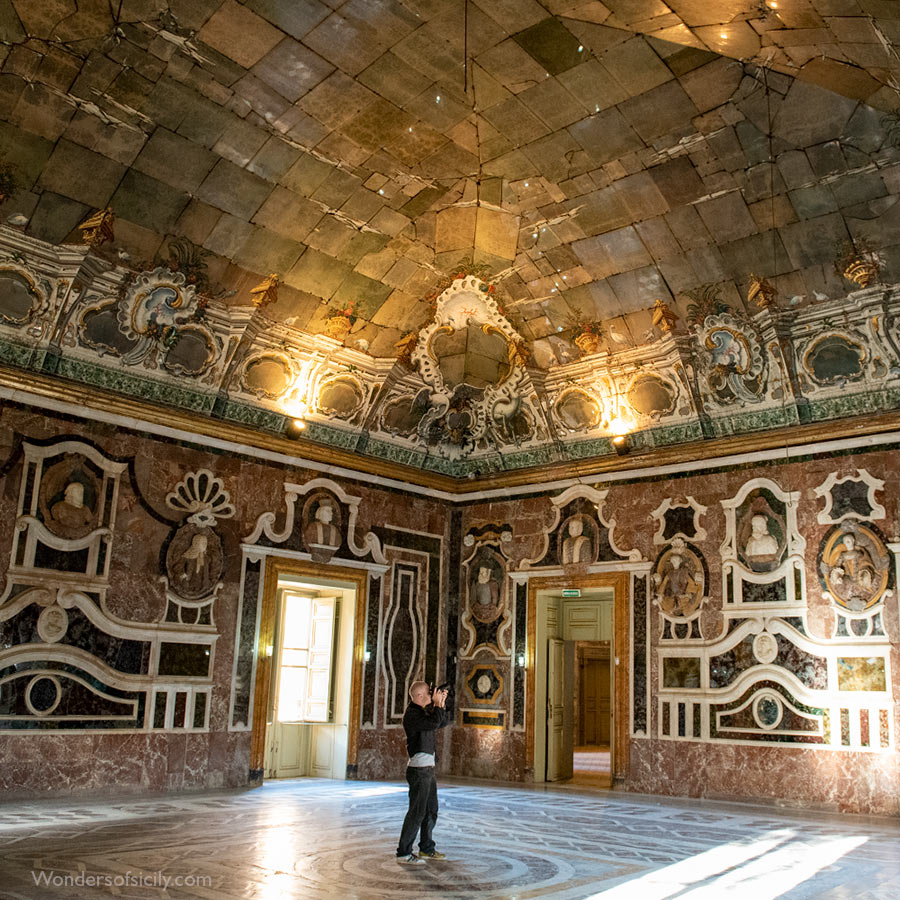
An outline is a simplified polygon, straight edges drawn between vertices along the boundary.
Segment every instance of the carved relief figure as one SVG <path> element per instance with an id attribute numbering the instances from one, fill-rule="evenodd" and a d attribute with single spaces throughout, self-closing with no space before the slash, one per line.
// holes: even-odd
<path id="1" fill-rule="evenodd" d="M 562 561 L 563 565 L 570 564 L 589 563 L 593 561 L 593 552 L 592 541 L 589 536 L 584 535 L 584 521 L 578 517 L 571 517 L 567 524 L 568 535 L 564 540 L 562 546 Z"/>
<path id="2" fill-rule="evenodd" d="M 341 542 L 341 535 L 339 529 L 333 524 L 334 516 L 334 509 L 332 505 L 327 499 L 322 499 L 316 507 L 312 518 L 306 525 L 303 532 L 305 542 L 314 561 L 319 562 L 328 562 L 340 546 Z"/>
<path id="3" fill-rule="evenodd" d="M 97 480 L 81 456 L 67 454 L 65 458 L 51 467 L 43 476 L 40 494 L 40 506 L 44 525 L 55 534 L 63 538 L 72 540 L 86 536 L 96 527 L 97 516 L 95 510 L 98 491 Z"/>
<path id="4" fill-rule="evenodd" d="M 477 574 L 472 593 L 473 600 L 472 605 L 472 615 L 481 622 L 492 622 L 500 615 L 500 585 L 496 574 L 490 565 L 482 565 L 478 567 Z"/>
<path id="5" fill-rule="evenodd" d="M 221 542 L 217 534 L 209 528 L 188 524 L 178 529 L 173 538 L 166 555 L 166 565 L 170 591 L 189 601 L 204 599 L 212 594 L 223 572 L 224 564 Z"/>
<path id="6" fill-rule="evenodd" d="M 204 581 L 208 579 L 209 563 L 207 555 L 208 537 L 201 533 L 195 533 L 190 545 L 178 561 L 175 574 L 178 581 L 191 583 L 199 580 Z"/>
<path id="7" fill-rule="evenodd" d="M 55 604 L 44 609 L 38 618 L 37 627 L 39 637 L 46 643 L 56 643 L 65 636 L 69 624 L 68 615 L 62 607 Z"/>
<path id="8" fill-rule="evenodd" d="M 848 526 L 845 531 L 837 530 L 827 542 L 823 555 L 821 567 L 825 582 L 829 592 L 837 603 L 852 611 L 862 611 L 875 604 L 881 597 L 887 585 L 889 573 L 889 557 L 876 534 L 864 526 L 854 528 Z"/>
<path id="9" fill-rule="evenodd" d="M 653 579 L 656 586 L 656 601 L 665 614 L 675 617 L 689 617 L 698 609 L 702 601 L 703 589 L 703 574 L 699 562 L 682 539 L 676 538 L 672 543 L 671 548 L 660 557 Z"/>

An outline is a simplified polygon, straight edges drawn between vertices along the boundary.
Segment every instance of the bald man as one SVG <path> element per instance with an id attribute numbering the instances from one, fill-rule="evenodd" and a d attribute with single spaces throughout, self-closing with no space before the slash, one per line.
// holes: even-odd
<path id="1" fill-rule="evenodd" d="M 409 807 L 403 823 L 397 854 L 397 862 L 409 865 L 423 865 L 425 859 L 446 859 L 445 855 L 436 850 L 432 833 L 438 814 L 438 802 L 435 771 L 435 732 L 448 724 L 445 704 L 448 692 L 440 689 L 433 693 L 425 682 L 417 681 L 409 688 L 410 702 L 403 716 L 403 725 L 406 735 L 408 758 L 406 776 L 409 787 Z M 419 855 L 413 853 L 413 843 L 419 833 Z"/>

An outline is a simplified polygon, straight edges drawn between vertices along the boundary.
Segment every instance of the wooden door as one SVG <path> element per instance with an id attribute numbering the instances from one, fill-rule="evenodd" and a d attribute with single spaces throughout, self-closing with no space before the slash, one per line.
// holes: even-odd
<path id="1" fill-rule="evenodd" d="M 610 661 L 608 657 L 587 656 L 581 660 L 580 673 L 580 730 L 581 744 L 590 745 L 609 746 L 612 732 L 611 723 L 612 706 L 611 699 L 611 680 Z"/>

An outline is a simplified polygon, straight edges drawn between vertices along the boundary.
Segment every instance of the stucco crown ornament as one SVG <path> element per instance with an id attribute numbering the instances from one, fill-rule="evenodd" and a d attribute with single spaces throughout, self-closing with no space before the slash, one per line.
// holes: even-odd
<path id="1" fill-rule="evenodd" d="M 107 207 L 92 214 L 78 226 L 81 233 L 82 241 L 92 248 L 96 248 L 106 242 L 114 241 L 113 225 L 115 218 L 111 208 Z"/>
<path id="2" fill-rule="evenodd" d="M 271 273 L 259 284 L 250 291 L 253 304 L 258 308 L 262 308 L 277 301 L 280 278 L 276 273 Z"/>
<path id="3" fill-rule="evenodd" d="M 770 282 L 764 278 L 755 274 L 751 274 L 749 278 L 748 297 L 748 301 L 754 304 L 761 309 L 766 309 L 776 304 L 777 292 Z"/>
<path id="4" fill-rule="evenodd" d="M 222 479 L 213 476 L 212 472 L 206 469 L 201 469 L 195 472 L 189 472 L 185 477 L 165 499 L 166 505 L 173 510 L 189 513 L 186 522 L 196 525 L 214 527 L 218 519 L 230 518 L 235 515 L 235 509 L 231 502 L 230 493 L 224 489 Z"/>
<path id="5" fill-rule="evenodd" d="M 838 255 L 835 261 L 834 266 L 836 272 L 864 289 L 877 280 L 883 264 L 883 258 L 881 254 L 874 250 L 863 241 L 858 240 L 845 242 L 838 247 Z"/>
<path id="6" fill-rule="evenodd" d="M 462 272 L 435 300 L 434 320 L 420 331 L 410 354 L 410 368 L 415 367 L 429 390 L 429 408 L 418 424 L 419 435 L 429 444 L 437 446 L 442 455 L 454 458 L 470 453 L 485 434 L 491 422 L 509 420 L 519 409 L 526 378 L 527 349 L 521 336 L 505 317 L 494 296 L 493 284 Z M 456 380 L 446 378 L 438 345 L 441 341 L 472 330 L 490 340 L 502 340 L 496 377 L 469 382 L 464 375 Z"/>
<path id="7" fill-rule="evenodd" d="M 673 332 L 679 317 L 674 312 L 663 300 L 658 298 L 655 302 L 652 313 L 652 324 L 660 329 L 662 333 L 667 334 Z"/>

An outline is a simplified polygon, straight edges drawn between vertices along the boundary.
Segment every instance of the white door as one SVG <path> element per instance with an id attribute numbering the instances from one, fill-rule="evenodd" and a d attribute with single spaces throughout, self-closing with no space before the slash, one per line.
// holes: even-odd
<path id="1" fill-rule="evenodd" d="M 560 768 L 560 780 L 573 778 L 574 758 L 575 708 L 574 701 L 575 642 L 567 639 L 564 643 L 564 657 L 562 689 L 561 694 L 563 701 L 563 725 Z"/>
<path id="2" fill-rule="evenodd" d="M 332 719 L 331 698 L 332 660 L 336 606 L 336 597 L 313 597 L 297 591 L 283 590 L 275 658 L 275 688 L 271 722 L 267 731 L 265 776 L 277 778 L 296 777 L 308 774 L 331 775 L 331 761 L 334 755 L 332 729 L 315 723 L 328 723 Z M 322 734 L 314 733 L 322 727 Z"/>
<path id="3" fill-rule="evenodd" d="M 547 781 L 558 781 L 571 776 L 572 758 L 570 749 L 566 762 L 565 707 L 565 641 L 549 637 L 548 642 L 547 725 Z"/>

